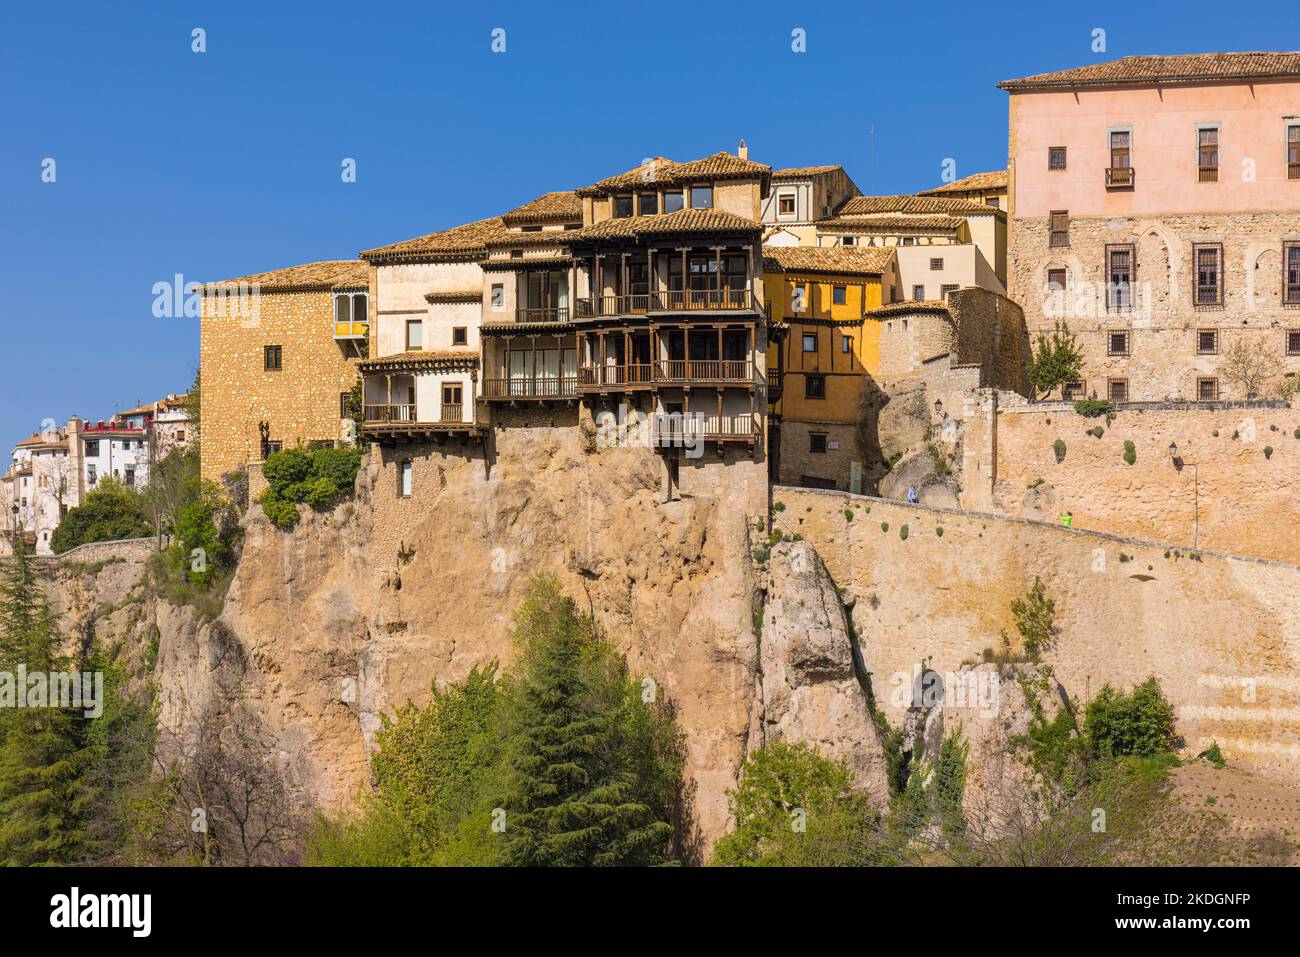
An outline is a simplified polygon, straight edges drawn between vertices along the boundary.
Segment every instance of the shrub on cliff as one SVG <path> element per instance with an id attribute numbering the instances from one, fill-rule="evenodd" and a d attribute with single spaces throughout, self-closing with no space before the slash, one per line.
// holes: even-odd
<path id="1" fill-rule="evenodd" d="M 297 503 L 306 504 L 315 509 L 326 509 L 351 494 L 361 460 L 361 451 L 354 447 L 311 449 L 295 448 L 273 453 L 263 463 L 263 474 L 269 484 L 258 499 L 268 519 L 281 528 L 291 528 L 298 520 Z"/>
<path id="2" fill-rule="evenodd" d="M 1127 694 L 1117 691 L 1107 683 L 1085 709 L 1084 731 L 1089 747 L 1093 753 L 1102 758 L 1125 756 L 1149 757 L 1172 750 L 1175 743 L 1174 712 L 1155 678 L 1150 677 Z"/>
<path id="3" fill-rule="evenodd" d="M 804 743 L 775 742 L 750 753 L 743 768 L 738 787 L 727 795 L 737 827 L 718 842 L 711 863 L 716 866 L 857 866 L 889 862 L 877 830 L 878 818 L 863 791 L 853 788 L 852 773 L 844 760 L 831 760 Z"/>
<path id="4" fill-rule="evenodd" d="M 1103 416 L 1109 416 L 1114 410 L 1114 404 L 1105 400 L 1090 399 L 1078 400 L 1074 405 L 1074 411 L 1081 416 L 1087 418 L 1097 418 Z"/>
<path id="5" fill-rule="evenodd" d="M 1057 627 L 1055 623 L 1055 602 L 1047 595 L 1041 580 L 1036 576 L 1033 586 L 1024 598 L 1012 600 L 1010 607 L 1017 630 L 1020 634 L 1022 647 L 1029 660 L 1036 662 L 1053 643 L 1057 634 Z"/>
<path id="6" fill-rule="evenodd" d="M 131 489 L 112 477 L 105 477 L 86 497 L 81 505 L 70 509 L 52 535 L 50 542 L 52 549 L 57 555 L 84 543 L 145 537 L 154 533 L 154 529 L 146 517 L 140 497 Z"/>

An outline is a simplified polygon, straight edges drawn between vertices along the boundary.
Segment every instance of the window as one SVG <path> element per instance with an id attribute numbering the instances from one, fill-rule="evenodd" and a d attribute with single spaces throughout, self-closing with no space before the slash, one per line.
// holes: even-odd
<path id="1" fill-rule="evenodd" d="M 915 244 L 915 237 L 905 236 L 901 238 L 900 242 L 902 246 L 911 246 Z"/>
<path id="2" fill-rule="evenodd" d="M 1068 211 L 1059 210 L 1050 212 L 1049 219 L 1049 247 L 1069 247 L 1069 230 Z"/>
<path id="3" fill-rule="evenodd" d="M 912 288 L 912 299 L 920 301 L 925 299 L 925 285 L 914 285 Z"/>
<path id="4" fill-rule="evenodd" d="M 399 496 L 405 498 L 411 496 L 413 483 L 413 464 L 411 460 L 407 459 L 402 461 L 400 465 Z"/>
<path id="5" fill-rule="evenodd" d="M 1286 335 L 1286 355 L 1300 355 L 1300 329 L 1288 329 Z"/>
<path id="6" fill-rule="evenodd" d="M 538 225 L 533 225 L 529 226 L 522 226 L 520 231 L 527 233 L 534 233 L 542 231 L 542 227 Z"/>
<path id="7" fill-rule="evenodd" d="M 1199 401 L 1217 401 L 1219 396 L 1218 379 L 1213 377 L 1197 378 L 1197 397 Z"/>
<path id="8" fill-rule="evenodd" d="M 1000 201 L 999 197 L 994 196 L 985 198 L 985 205 L 995 209 L 1000 208 Z"/>
<path id="9" fill-rule="evenodd" d="M 175 432 L 175 438 L 177 442 L 185 442 L 185 431 L 182 429 Z"/>
<path id="10" fill-rule="evenodd" d="M 1223 305 L 1223 293 L 1222 270 L 1223 248 L 1221 243 L 1193 244 L 1193 256 L 1195 277 L 1194 304 L 1198 306 Z"/>
<path id="11" fill-rule="evenodd" d="M 857 245 L 857 236 L 844 236 L 841 241 L 841 245 L 848 246 L 853 246 Z"/>
<path id="12" fill-rule="evenodd" d="M 452 332 L 452 345 L 467 345 L 467 327 L 453 327 Z"/>
<path id="13" fill-rule="evenodd" d="M 422 320 L 408 320 L 406 323 L 406 350 L 411 351 L 422 350 L 423 346 L 422 339 Z"/>
<path id="14" fill-rule="evenodd" d="M 134 468 L 127 467 L 124 471 L 124 484 L 129 487 L 133 487 L 135 484 L 135 472 Z"/>
<path id="15" fill-rule="evenodd" d="M 277 453 L 283 450 L 283 442 L 278 440 L 274 440 L 266 442 L 266 455 Z"/>
<path id="16" fill-rule="evenodd" d="M 1049 269 L 1047 273 L 1047 287 L 1049 292 L 1054 291 L 1061 291 L 1065 290 L 1067 281 L 1067 270 L 1062 268 Z"/>
<path id="17" fill-rule="evenodd" d="M 491 284 L 491 293 L 490 300 L 492 311 L 504 311 L 504 284 L 498 283 Z"/>
<path id="18" fill-rule="evenodd" d="M 463 409 L 462 401 L 463 391 L 461 383 L 443 383 L 442 388 L 442 407 L 441 421 L 462 421 Z"/>
<path id="19" fill-rule="evenodd" d="M 519 259 L 523 258 L 523 249 L 512 249 L 510 252 L 510 257 L 513 259 Z"/>
<path id="20" fill-rule="evenodd" d="M 1218 144 L 1219 130 L 1217 126 L 1197 128 L 1197 158 L 1198 182 L 1216 182 L 1218 178 L 1219 159 L 1218 154 Z"/>
<path id="21" fill-rule="evenodd" d="M 849 354 L 852 352 L 852 348 L 853 340 L 851 336 L 847 335 L 842 335 L 842 353 Z"/>
<path id="22" fill-rule="evenodd" d="M 1107 354 L 1111 356 L 1127 356 L 1130 354 L 1129 345 L 1129 331 L 1109 331 L 1107 339 Z"/>
<path id="23" fill-rule="evenodd" d="M 1219 338 L 1217 329 L 1199 329 L 1197 332 L 1197 353 L 1203 355 L 1210 355 L 1217 354 L 1219 350 L 1218 346 Z"/>
<path id="24" fill-rule="evenodd" d="M 942 299 L 946 299 L 949 293 L 956 292 L 960 286 L 957 284 L 942 284 L 940 288 L 940 296 Z"/>
<path id="25" fill-rule="evenodd" d="M 664 193 L 664 213 L 670 213 L 681 210 L 684 206 L 684 196 L 681 190 L 669 191 Z"/>
<path id="26" fill-rule="evenodd" d="M 1110 166 L 1112 170 L 1129 169 L 1131 165 L 1131 134 L 1128 130 L 1118 131 L 1110 131 L 1110 153 L 1111 161 Z"/>
<path id="27" fill-rule="evenodd" d="M 279 371 L 282 367 L 282 347 L 279 345 L 266 345 L 264 348 L 264 371 Z"/>
<path id="28" fill-rule="evenodd" d="M 1120 403 L 1127 402 L 1129 393 L 1128 384 L 1128 380 L 1122 378 L 1108 379 L 1108 398 L 1111 403 Z"/>
<path id="29" fill-rule="evenodd" d="M 713 186 L 697 186 L 691 188 L 690 192 L 691 196 L 691 207 L 694 209 L 711 209 L 713 206 Z"/>
<path id="30" fill-rule="evenodd" d="M 88 457 L 98 457 L 100 453 L 99 450 L 99 440 L 87 440 L 85 444 L 85 455 Z"/>
<path id="31" fill-rule="evenodd" d="M 783 193 L 778 196 L 778 211 L 780 215 L 794 215 L 796 211 L 796 196 L 792 193 Z"/>
<path id="32" fill-rule="evenodd" d="M 1061 171 L 1067 169 L 1067 147 L 1049 147 L 1049 162 L 1048 167 L 1050 171 Z"/>
<path id="33" fill-rule="evenodd" d="M 1132 284 L 1134 276 L 1134 247 L 1130 245 L 1107 245 L 1105 250 L 1106 262 L 1106 302 L 1108 311 L 1121 312 L 1129 311 L 1132 307 Z"/>
<path id="34" fill-rule="evenodd" d="M 1287 178 L 1291 180 L 1300 180 L 1300 123 L 1287 126 Z"/>
<path id="35" fill-rule="evenodd" d="M 929 261 L 930 271 L 939 271 L 944 269 L 944 258 L 931 258 Z"/>
<path id="36" fill-rule="evenodd" d="M 616 218 L 623 218 L 632 216 L 633 212 L 633 197 L 629 194 L 613 196 L 613 216 Z"/>
<path id="37" fill-rule="evenodd" d="M 87 466 L 87 482 L 90 486 L 96 484 L 97 480 L 97 476 L 96 465 L 92 463 Z"/>
<path id="38" fill-rule="evenodd" d="M 805 376 L 805 398 L 810 399 L 825 399 L 825 377 L 820 374 L 809 374 Z"/>
<path id="39" fill-rule="evenodd" d="M 359 323 L 368 321 L 368 297 L 366 293 L 340 293 L 335 295 L 335 321 L 340 324 Z"/>
<path id="40" fill-rule="evenodd" d="M 846 304 L 846 287 L 842 286 L 834 286 L 832 290 L 832 303 L 836 305 L 842 305 Z"/>
<path id="41" fill-rule="evenodd" d="M 658 213 L 658 197 L 656 193 L 643 193 L 638 195 L 638 211 L 639 215 L 653 215 Z"/>
<path id="42" fill-rule="evenodd" d="M 806 333 L 802 335 L 802 351 L 805 353 L 813 353 L 817 352 L 817 337 L 816 333 Z"/>
<path id="43" fill-rule="evenodd" d="M 1086 384 L 1082 381 L 1073 381 L 1062 384 L 1062 396 L 1065 401 L 1083 399 L 1086 394 Z"/>
<path id="44" fill-rule="evenodd" d="M 810 453 L 825 453 L 827 450 L 827 441 L 828 437 L 827 433 L 813 432 L 809 432 L 810 446 Z"/>
<path id="45" fill-rule="evenodd" d="M 1300 305 L 1300 242 L 1283 243 L 1283 280 L 1284 284 L 1283 301 L 1285 305 Z"/>
<path id="46" fill-rule="evenodd" d="M 340 392 L 340 418 L 349 418 L 349 405 L 351 394 L 350 392 Z"/>

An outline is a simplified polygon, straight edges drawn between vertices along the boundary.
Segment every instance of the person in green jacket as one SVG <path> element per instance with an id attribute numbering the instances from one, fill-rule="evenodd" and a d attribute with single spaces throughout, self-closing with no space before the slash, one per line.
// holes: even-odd
<path id="1" fill-rule="evenodd" d="M 1068 512 L 1058 517 L 1062 526 L 1068 528 L 1072 527 L 1072 518 L 1073 520 L 1072 512 Z"/>

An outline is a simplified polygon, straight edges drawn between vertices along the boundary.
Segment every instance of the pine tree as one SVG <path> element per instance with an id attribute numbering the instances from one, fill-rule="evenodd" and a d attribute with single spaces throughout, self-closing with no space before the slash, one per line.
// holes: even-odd
<path id="1" fill-rule="evenodd" d="M 74 862 L 80 851 L 84 834 L 80 820 L 90 793 L 80 779 L 87 752 L 79 744 L 85 720 L 79 711 L 49 706 L 16 707 L 16 698 L 0 709 L 0 863 L 7 865 L 57 864 Z M 27 673 L 48 676 L 70 669 L 70 662 L 58 653 L 57 621 L 32 565 L 20 543 L 13 560 L 0 571 L 0 668 L 16 686 L 19 665 L 24 665 Z"/>
<path id="2" fill-rule="evenodd" d="M 505 856 L 507 863 L 523 866 L 603 866 L 664 863 L 670 831 L 659 773 L 645 774 L 647 748 L 651 749 L 643 705 L 621 659 L 600 640 L 592 618 L 580 615 L 552 576 L 538 576 L 515 617 L 515 639 L 520 645 L 521 659 L 512 692 L 505 792 Z"/>

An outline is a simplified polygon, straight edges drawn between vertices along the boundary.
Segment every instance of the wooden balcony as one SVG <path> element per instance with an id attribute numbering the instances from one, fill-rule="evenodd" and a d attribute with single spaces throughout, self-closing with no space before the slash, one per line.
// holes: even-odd
<path id="1" fill-rule="evenodd" d="M 577 385 L 580 390 L 601 389 L 644 386 L 649 387 L 681 385 L 733 385 L 741 387 L 754 387 L 759 377 L 751 360 L 658 360 L 652 363 L 640 363 L 621 365 L 584 365 L 578 370 Z"/>
<path id="2" fill-rule="evenodd" d="M 752 291 L 746 288 L 725 289 L 675 290 L 582 298 L 576 301 L 576 315 L 578 319 L 664 313 L 734 311 L 759 311 L 760 307 Z"/>
<path id="3" fill-rule="evenodd" d="M 547 323 L 563 324 L 571 321 L 571 313 L 569 307 L 546 307 L 516 308 L 515 313 L 515 322 L 520 323 L 538 324 Z"/>
<path id="4" fill-rule="evenodd" d="M 412 442 L 432 438 L 440 441 L 445 435 L 457 433 L 465 437 L 479 434 L 481 430 L 475 423 L 464 421 L 464 405 L 460 403 L 444 403 L 442 407 L 442 419 L 435 421 L 418 421 L 415 404 L 368 405 L 364 406 L 364 420 L 361 426 L 361 433 L 366 437 L 382 443 Z"/>
<path id="5" fill-rule="evenodd" d="M 412 404 L 393 404 L 391 405 L 365 405 L 364 410 L 364 423 L 414 422 L 416 415 L 416 406 Z"/>
<path id="6" fill-rule="evenodd" d="M 1133 167 L 1110 167 L 1105 170 L 1105 184 L 1107 189 L 1133 189 L 1135 184 L 1135 171 Z"/>
<path id="7" fill-rule="evenodd" d="M 457 423 L 463 421 L 463 403 L 451 403 L 443 402 L 441 409 L 442 414 L 439 421 Z"/>
<path id="8" fill-rule="evenodd" d="M 761 431 L 761 414 L 719 415 L 695 414 L 686 415 L 660 414 L 654 417 L 652 425 L 653 443 L 659 447 L 675 447 L 701 440 L 708 441 L 739 441 L 752 443 L 757 441 Z"/>
<path id="9" fill-rule="evenodd" d="M 1198 169 L 1198 182 L 1217 182 L 1219 170 L 1217 166 L 1212 167 L 1206 166 L 1200 166 Z"/>
<path id="10" fill-rule="evenodd" d="M 568 399 L 576 397 L 578 376 L 574 374 L 561 377 L 555 376 L 510 377 L 506 378 L 490 378 L 484 380 L 484 397 L 489 400 L 545 400 Z"/>

